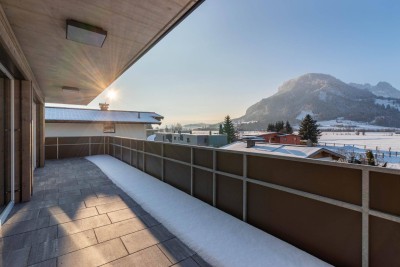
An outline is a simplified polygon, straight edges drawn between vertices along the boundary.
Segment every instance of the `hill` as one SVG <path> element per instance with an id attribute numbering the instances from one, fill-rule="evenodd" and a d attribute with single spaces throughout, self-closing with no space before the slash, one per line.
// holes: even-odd
<path id="1" fill-rule="evenodd" d="M 381 91 L 385 88 L 394 93 L 386 84 L 381 82 L 373 88 L 368 88 L 354 84 L 348 84 L 330 75 L 314 73 L 309 73 L 283 83 L 278 89 L 277 93 L 254 104 L 247 109 L 245 115 L 235 120 L 235 122 L 245 124 L 247 129 L 255 125 L 259 128 L 268 123 L 280 120 L 289 121 L 296 124 L 308 113 L 312 115 L 318 120 L 330 120 L 340 118 L 346 120 L 369 123 L 375 125 L 391 127 L 400 127 L 400 99 L 392 97 L 388 98 L 378 94 L 375 89 L 379 87 Z M 245 123 L 251 121 L 258 121 L 255 123 Z"/>

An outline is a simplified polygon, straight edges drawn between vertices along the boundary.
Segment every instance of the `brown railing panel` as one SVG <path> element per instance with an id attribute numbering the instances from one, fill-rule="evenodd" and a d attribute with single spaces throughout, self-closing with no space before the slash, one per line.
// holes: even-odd
<path id="1" fill-rule="evenodd" d="M 361 206 L 361 192 L 362 174 L 361 170 L 310 163 L 254 156 L 248 156 L 248 177 L 259 180 L 284 186 L 299 190 L 347 202 Z"/>
<path id="2" fill-rule="evenodd" d="M 191 167 L 187 166 L 167 160 L 165 160 L 164 163 L 164 181 L 173 186 L 189 194 L 190 194 L 191 182 Z"/>
<path id="3" fill-rule="evenodd" d="M 131 140 L 131 148 L 133 149 L 137 149 L 137 141 L 135 140 Z"/>
<path id="4" fill-rule="evenodd" d="M 46 160 L 58 159 L 57 158 L 57 146 L 45 146 L 45 154 Z"/>
<path id="5" fill-rule="evenodd" d="M 248 198 L 247 207 L 247 222 L 316 256 L 321 259 L 338 266 L 361 266 L 361 213 L 303 197 L 251 183 L 247 184 L 247 194 Z"/>
<path id="6" fill-rule="evenodd" d="M 144 169 L 143 154 L 142 152 L 137 152 L 137 167 L 138 169 L 142 170 Z"/>
<path id="7" fill-rule="evenodd" d="M 193 179 L 193 196 L 211 205 L 213 204 L 213 173 L 211 172 L 205 171 L 200 169 L 194 168 Z"/>
<path id="8" fill-rule="evenodd" d="M 217 155 L 217 170 L 225 172 L 234 174 L 242 176 L 243 172 L 243 155 L 241 154 L 224 152 L 218 151 L 216 157 Z"/>
<path id="9" fill-rule="evenodd" d="M 89 137 L 59 137 L 58 140 L 58 144 L 62 145 L 69 144 L 88 144 L 89 142 Z"/>
<path id="10" fill-rule="evenodd" d="M 142 151 L 143 151 L 144 147 L 144 141 L 137 141 L 137 148 L 135 149 Z"/>
<path id="11" fill-rule="evenodd" d="M 104 144 L 105 140 L 105 137 L 99 136 L 93 136 L 95 137 L 91 137 L 90 140 L 92 144 L 95 143 L 99 143 Z"/>
<path id="12" fill-rule="evenodd" d="M 91 144 L 91 155 L 97 155 L 104 154 L 104 145 L 102 144 Z"/>
<path id="13" fill-rule="evenodd" d="M 130 139 L 124 138 L 122 138 L 121 141 L 122 146 L 130 148 Z"/>
<path id="14" fill-rule="evenodd" d="M 192 162 L 191 161 L 191 151 L 190 147 L 184 146 L 174 145 L 168 144 L 164 144 L 164 156 L 168 158 L 170 158 L 188 163 Z"/>
<path id="15" fill-rule="evenodd" d="M 131 156 L 130 153 L 131 153 L 130 149 L 128 149 L 124 147 L 122 149 L 122 161 L 123 161 L 128 164 L 130 164 L 131 160 Z"/>
<path id="16" fill-rule="evenodd" d="M 378 172 L 370 172 L 370 208 L 376 210 L 385 212 L 396 215 L 400 215 L 400 175 L 382 173 Z"/>
<path id="17" fill-rule="evenodd" d="M 138 155 L 136 154 L 139 154 L 135 151 L 131 151 L 131 158 L 132 156 L 131 161 L 131 166 L 138 167 Z"/>
<path id="18" fill-rule="evenodd" d="M 370 244 L 369 248 L 370 262 L 369 267 L 391 266 L 400 266 L 400 224 L 392 221 L 387 220 L 373 216 L 369 216 L 369 225 L 370 229 L 369 232 Z"/>
<path id="19" fill-rule="evenodd" d="M 46 137 L 45 140 L 45 145 L 57 145 L 57 137 Z"/>
<path id="20" fill-rule="evenodd" d="M 118 159 L 122 160 L 122 154 L 121 147 L 119 146 L 114 146 L 114 157 L 116 157 Z"/>
<path id="21" fill-rule="evenodd" d="M 146 142 L 145 145 L 145 151 L 148 153 L 159 155 L 161 156 L 162 148 L 162 144 L 160 143 L 150 142 Z"/>
<path id="22" fill-rule="evenodd" d="M 89 156 L 89 145 L 87 144 L 85 145 L 59 145 L 58 148 L 58 155 L 59 159 L 67 158 L 80 157 L 84 157 Z"/>
<path id="23" fill-rule="evenodd" d="M 109 137 L 109 143 L 111 144 L 115 144 L 115 139 L 117 139 L 113 137 Z"/>
<path id="24" fill-rule="evenodd" d="M 194 148 L 193 151 L 193 157 L 194 155 L 193 164 L 212 169 L 213 167 L 213 151 L 211 150 L 202 149 L 198 148 Z"/>
<path id="25" fill-rule="evenodd" d="M 162 159 L 154 156 L 148 155 L 146 155 L 145 162 L 145 167 L 146 173 L 147 173 L 159 179 L 161 179 L 162 167 Z"/>
<path id="26" fill-rule="evenodd" d="M 240 180 L 221 175 L 216 175 L 216 207 L 240 219 L 244 218 L 243 217 L 243 182 Z"/>

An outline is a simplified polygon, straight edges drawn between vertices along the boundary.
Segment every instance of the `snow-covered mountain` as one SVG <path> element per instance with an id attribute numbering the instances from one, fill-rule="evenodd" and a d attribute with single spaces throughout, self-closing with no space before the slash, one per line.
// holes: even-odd
<path id="1" fill-rule="evenodd" d="M 337 118 L 342 118 L 346 120 L 365 122 L 377 125 L 393 127 L 400 127 L 400 108 L 400 99 L 386 98 L 376 95 L 365 88 L 360 88 L 347 84 L 332 76 L 326 74 L 310 73 L 288 81 L 284 83 L 278 88 L 278 92 L 270 97 L 263 99 L 257 103 L 248 108 L 245 115 L 235 120 L 239 122 L 257 121 L 261 125 L 279 120 L 288 120 L 293 123 L 298 123 L 306 114 L 310 114 L 319 120 L 333 120 Z"/>
<path id="2" fill-rule="evenodd" d="M 386 82 L 379 82 L 374 86 L 368 83 L 365 84 L 349 83 L 349 85 L 360 89 L 365 89 L 371 92 L 377 96 L 381 96 L 387 98 L 396 98 L 400 99 L 400 90 L 397 89 L 393 87 L 390 83 Z"/>

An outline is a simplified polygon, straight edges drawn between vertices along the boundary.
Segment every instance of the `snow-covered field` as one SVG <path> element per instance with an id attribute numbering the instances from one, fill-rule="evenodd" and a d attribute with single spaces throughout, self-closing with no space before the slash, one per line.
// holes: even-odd
<path id="1" fill-rule="evenodd" d="M 368 149 L 372 150 L 374 154 L 378 156 L 377 161 L 381 163 L 387 162 L 387 168 L 393 168 L 400 169 L 400 134 L 388 133 L 366 132 L 365 135 L 357 135 L 353 132 L 323 132 L 319 140 L 319 144 L 328 148 L 343 154 L 343 152 L 353 152 L 357 154 L 365 154 L 365 150 Z"/>
<path id="2" fill-rule="evenodd" d="M 355 145 L 358 147 L 362 147 L 367 146 L 365 148 L 375 150 L 377 146 L 379 150 L 389 150 L 390 147 L 392 151 L 396 151 L 400 152 L 400 134 L 389 133 L 381 132 L 366 132 L 365 135 L 357 135 L 353 132 L 323 132 L 319 140 L 320 143 L 335 143 L 339 145 L 339 146 L 344 144 L 349 145 Z"/>
<path id="3" fill-rule="evenodd" d="M 322 130 L 335 130 L 339 131 L 344 130 L 370 130 L 374 131 L 389 130 L 393 130 L 393 128 L 381 126 L 374 125 L 364 122 L 358 122 L 349 120 L 345 120 L 341 118 L 337 118 L 336 120 L 318 121 L 319 127 Z M 295 127 L 298 128 L 298 126 Z"/>

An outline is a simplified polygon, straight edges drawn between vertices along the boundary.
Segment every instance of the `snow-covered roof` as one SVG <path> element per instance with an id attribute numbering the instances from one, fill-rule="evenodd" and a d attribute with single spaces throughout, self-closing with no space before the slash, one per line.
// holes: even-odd
<path id="1" fill-rule="evenodd" d="M 45 122 L 105 122 L 124 123 L 137 124 L 135 123 L 152 124 L 161 124 L 160 120 L 164 118 L 157 113 L 151 112 L 126 111 L 108 110 L 107 111 L 88 109 L 66 108 L 56 107 L 45 107 Z"/>
<path id="2" fill-rule="evenodd" d="M 239 141 L 228 145 L 221 148 L 228 150 L 231 150 L 247 152 L 260 153 L 273 155 L 284 156 L 296 157 L 301 158 L 311 158 L 318 153 L 323 151 L 338 157 L 343 157 L 337 153 L 321 147 L 313 147 L 290 145 L 273 144 L 263 143 L 256 143 L 254 147 L 247 148 L 247 143 Z"/>

